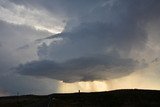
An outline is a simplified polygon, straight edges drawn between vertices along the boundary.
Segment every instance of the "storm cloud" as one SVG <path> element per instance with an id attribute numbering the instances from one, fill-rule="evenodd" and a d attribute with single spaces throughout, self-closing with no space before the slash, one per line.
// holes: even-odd
<path id="1" fill-rule="evenodd" d="M 135 71 L 136 69 L 144 67 L 145 63 L 139 59 L 132 57 L 132 52 L 139 52 L 144 51 L 149 40 L 149 36 L 147 30 L 146 32 L 146 27 L 150 22 L 159 18 L 160 2 L 157 0 L 117 0 L 113 0 L 89 1 L 85 2 L 84 0 L 76 2 L 72 0 L 67 2 L 62 0 L 55 3 L 59 6 L 50 6 L 51 1 L 47 0 L 45 3 L 45 7 L 50 11 L 57 9 L 61 13 L 68 17 L 63 21 L 67 24 L 64 29 L 61 33 L 54 35 L 48 37 L 40 40 L 52 40 L 51 44 L 42 43 L 38 48 L 37 53 L 39 60 L 32 61 L 25 64 L 22 64 L 16 68 L 17 72 L 23 75 L 26 75 L 38 77 L 45 77 L 63 81 L 66 82 L 91 81 L 98 80 L 104 80 L 122 77 L 127 75 Z M 42 5 L 43 0 L 41 0 L 39 6 Z"/>
<path id="2" fill-rule="evenodd" d="M 138 69 L 134 67 L 137 67 L 138 63 L 137 61 L 133 61 L 132 59 L 124 59 L 117 57 L 119 56 L 105 55 L 98 55 L 97 57 L 93 56 L 94 57 L 85 57 L 76 59 L 68 60 L 65 62 L 61 63 L 57 63 L 53 61 L 45 60 L 39 61 L 35 61 L 28 63 L 24 65 L 20 65 L 17 69 L 21 74 L 28 75 L 36 76 L 47 77 L 59 80 L 66 82 L 86 81 L 101 80 L 103 80 L 110 79 L 126 75 L 136 69 Z"/>
<path id="3" fill-rule="evenodd" d="M 34 43 L 33 44 L 34 40 L 33 38 L 37 39 L 39 37 L 44 35 L 51 34 L 47 32 L 38 31 L 27 26 L 18 25 L 12 24 L 2 21 L 0 21 L 0 44 L 1 42 L 0 51 L 0 96 L 11 95 L 16 95 L 18 91 L 20 95 L 21 94 L 26 94 L 30 93 L 35 94 L 47 94 L 53 92 L 53 90 L 56 91 L 56 86 L 57 82 L 47 79 L 48 80 L 32 78 L 25 76 L 23 76 L 13 72 L 13 68 L 17 66 L 22 63 L 24 63 L 27 61 L 32 61 L 33 59 L 37 60 L 35 50 L 36 47 Z M 25 45 L 25 44 L 29 44 L 28 48 L 24 48 L 24 47 L 20 49 L 19 47 L 21 47 Z M 49 87 L 44 89 L 44 85 L 46 85 L 45 87 Z"/>
<path id="4" fill-rule="evenodd" d="M 89 91 L 97 91 L 97 89 L 93 90 L 89 90 L 94 87 L 94 85 L 102 89 L 97 82 L 102 83 L 100 82 L 106 83 L 104 90 L 124 88 L 141 88 L 160 89 L 159 85 L 160 77 L 160 69 L 159 65 L 160 51 L 160 1 L 158 0 L 0 0 L 0 96 L 5 95 L 14 95 L 18 92 L 21 94 L 47 94 L 55 92 L 72 92 L 76 90 Z M 87 86 L 89 88 L 81 89 Z"/>

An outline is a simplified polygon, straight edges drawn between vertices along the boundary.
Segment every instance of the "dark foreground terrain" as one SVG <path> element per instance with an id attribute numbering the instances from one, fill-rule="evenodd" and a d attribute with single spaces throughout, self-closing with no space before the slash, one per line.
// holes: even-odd
<path id="1" fill-rule="evenodd" d="M 24 96 L 19 96 L 5 97 L 1 97 L 0 100 L 0 107 L 160 107 L 160 91 L 148 90 L 138 90 L 134 89 L 136 90 L 120 90 L 104 92 L 84 93 L 63 94 L 55 94 L 43 96 L 28 95 Z"/>

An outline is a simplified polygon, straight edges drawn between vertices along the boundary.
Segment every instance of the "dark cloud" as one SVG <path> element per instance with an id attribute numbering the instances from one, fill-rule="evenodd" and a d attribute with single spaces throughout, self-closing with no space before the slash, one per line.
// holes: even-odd
<path id="1" fill-rule="evenodd" d="M 126 75 L 131 72 L 135 69 L 137 69 L 138 62 L 131 59 L 125 59 L 121 58 L 118 56 L 113 56 L 113 54 L 111 55 L 101 55 L 86 57 L 82 57 L 77 59 L 69 60 L 65 62 L 61 63 L 57 63 L 53 61 L 45 60 L 39 61 L 35 61 L 28 63 L 24 65 L 20 65 L 16 70 L 18 70 L 20 74 L 27 75 L 45 77 L 47 77 L 59 80 L 66 82 L 86 81 L 99 80 L 114 79 L 112 78 L 120 77 Z"/>
<path id="2" fill-rule="evenodd" d="M 32 78 L 21 75 L 17 75 L 17 74 L 13 72 L 13 68 L 21 63 L 26 62 L 26 60 L 31 60 L 35 59 L 35 56 L 33 54 L 34 52 L 32 48 L 34 48 L 34 44 L 30 44 L 30 43 L 35 40 L 33 38 L 37 39 L 40 36 L 47 35 L 48 33 L 36 30 L 27 26 L 20 25 L 16 25 L 12 24 L 2 21 L 0 21 L 0 44 L 2 44 L 2 46 L 0 48 L 0 92 L 2 89 L 2 93 L 0 93 L 0 96 L 7 93 L 7 95 L 16 95 L 18 91 L 21 94 L 30 94 L 28 93 L 37 94 L 49 94 L 57 91 L 57 81 Z M 31 49 L 30 50 L 26 47 L 21 47 L 22 46 L 26 45 L 24 44 L 29 44 Z M 23 50 L 19 51 L 17 51 L 17 48 L 19 47 L 23 48 Z"/>
<path id="3" fill-rule="evenodd" d="M 74 31 L 70 32 L 66 32 L 52 36 L 54 38 L 58 36 L 63 38 L 63 40 L 61 44 L 57 44 L 53 43 L 48 46 L 43 45 L 39 47 L 39 49 L 38 54 L 40 58 L 42 57 L 46 59 L 61 60 L 65 60 L 78 57 L 87 56 L 91 54 L 107 54 L 108 51 L 112 51 L 114 50 L 123 52 L 125 55 L 129 53 L 132 48 L 140 49 L 144 48 L 145 44 L 147 40 L 147 36 L 144 31 L 140 28 L 136 27 L 135 23 L 134 25 L 125 24 L 117 27 L 110 24 L 98 22 L 93 22 L 95 23 L 83 23 L 77 27 Z"/>
<path id="4" fill-rule="evenodd" d="M 6 75 L 1 75 L 0 78 L 0 89 L 2 89 L 8 93 L 8 95 L 16 95 L 17 93 L 17 91 L 20 95 L 29 94 L 40 94 L 38 95 L 47 94 L 51 94 L 52 92 L 56 92 L 58 91 L 57 88 L 58 85 L 56 81 L 51 80 L 47 79 L 46 80 L 42 79 L 38 79 L 30 77 L 19 75 L 17 75 L 13 73 L 12 74 Z"/>
<path id="5" fill-rule="evenodd" d="M 136 51 L 144 51 L 148 38 L 145 27 L 150 21 L 155 20 L 159 18 L 159 14 L 160 2 L 156 0 L 121 0 L 110 0 L 90 1 L 84 2 L 84 0 L 78 2 L 72 1 L 67 2 L 62 0 L 62 1 L 57 2 L 64 12 L 68 17 L 67 24 L 63 32 L 59 34 L 51 36 L 44 39 L 54 39 L 58 37 L 63 39 L 63 40 L 52 43 L 48 45 L 44 43 L 39 47 L 37 53 L 39 57 L 40 61 L 33 61 L 20 66 L 16 69 L 20 74 L 27 75 L 36 76 L 47 77 L 68 82 L 85 81 L 100 80 L 116 78 L 127 75 L 132 72 L 139 66 L 138 62 L 130 58 L 131 52 Z M 55 9 L 54 6 L 50 7 L 52 1 L 46 1 L 45 4 L 50 11 Z M 55 8 L 58 9 L 58 7 Z"/>

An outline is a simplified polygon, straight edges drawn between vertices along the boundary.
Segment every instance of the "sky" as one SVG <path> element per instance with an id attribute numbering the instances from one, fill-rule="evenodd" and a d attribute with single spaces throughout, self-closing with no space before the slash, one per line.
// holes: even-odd
<path id="1" fill-rule="evenodd" d="M 160 29 L 160 1 L 158 0 L 0 0 L 0 96 L 23 94 L 45 94 L 71 92 L 78 92 L 79 89 L 84 92 L 103 91 L 128 88 L 131 89 L 137 88 L 138 89 L 153 89 L 160 90 L 160 76 Z"/>

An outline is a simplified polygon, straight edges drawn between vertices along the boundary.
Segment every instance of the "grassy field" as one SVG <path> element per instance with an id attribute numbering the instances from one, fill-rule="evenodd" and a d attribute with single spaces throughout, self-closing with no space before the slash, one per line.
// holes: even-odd
<path id="1" fill-rule="evenodd" d="M 0 99 L 0 107 L 160 107 L 160 91 L 148 90 L 117 90 L 113 91 L 103 92 L 83 93 L 79 93 L 63 94 L 54 94 L 43 96 L 28 95 L 24 96 L 20 96 L 2 97 Z"/>

